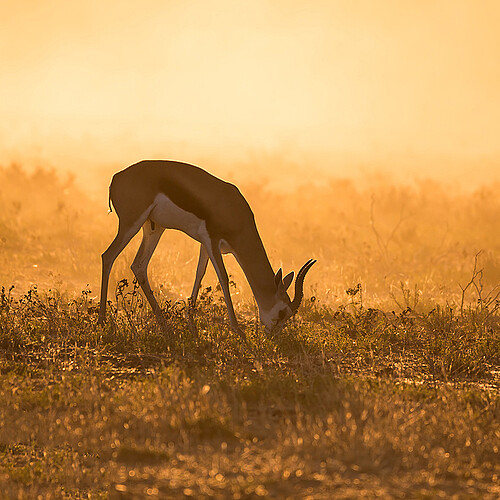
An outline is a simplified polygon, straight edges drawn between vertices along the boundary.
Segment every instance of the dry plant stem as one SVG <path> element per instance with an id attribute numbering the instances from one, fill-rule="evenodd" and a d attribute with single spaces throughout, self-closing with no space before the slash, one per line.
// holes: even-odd
<path id="1" fill-rule="evenodd" d="M 411 218 L 411 215 L 404 215 L 405 207 L 403 206 L 400 213 L 398 222 L 394 226 L 391 231 L 388 237 L 384 240 L 379 232 L 376 227 L 375 216 L 375 195 L 372 194 L 371 198 L 370 209 L 370 226 L 375 236 L 377 243 L 382 254 L 387 263 L 391 261 L 388 246 L 395 236 L 398 230 L 405 220 Z"/>
<path id="2" fill-rule="evenodd" d="M 497 311 L 500 306 L 499 302 L 500 292 L 500 284 L 495 285 L 484 297 L 483 274 L 483 269 L 478 269 L 478 259 L 482 252 L 481 250 L 475 254 L 472 274 L 470 280 L 465 286 L 459 285 L 461 289 L 461 294 L 460 311 L 463 316 L 464 310 L 464 306 L 466 298 L 466 293 L 469 288 L 474 287 L 477 295 L 477 302 L 481 310 L 482 311 L 486 311 L 486 317 L 490 316 Z"/>

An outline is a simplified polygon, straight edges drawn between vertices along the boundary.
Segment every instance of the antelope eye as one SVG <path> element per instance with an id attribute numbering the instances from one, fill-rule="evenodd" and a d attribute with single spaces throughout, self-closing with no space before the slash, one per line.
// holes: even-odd
<path id="1" fill-rule="evenodd" d="M 286 314 L 286 310 L 284 309 L 283 309 L 279 311 L 278 315 L 278 319 L 280 320 L 284 319 L 284 318 Z"/>

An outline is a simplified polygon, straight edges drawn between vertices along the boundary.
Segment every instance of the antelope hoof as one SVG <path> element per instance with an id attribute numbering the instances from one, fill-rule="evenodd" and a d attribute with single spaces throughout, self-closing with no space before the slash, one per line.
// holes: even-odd
<path id="1" fill-rule="evenodd" d="M 231 329 L 235 334 L 239 335 L 242 340 L 246 342 L 246 335 L 242 329 L 237 325 L 236 326 L 232 326 Z"/>
<path id="2" fill-rule="evenodd" d="M 170 334 L 170 326 L 165 318 L 160 319 L 162 320 L 158 320 L 158 321 L 160 328 L 164 334 Z"/>

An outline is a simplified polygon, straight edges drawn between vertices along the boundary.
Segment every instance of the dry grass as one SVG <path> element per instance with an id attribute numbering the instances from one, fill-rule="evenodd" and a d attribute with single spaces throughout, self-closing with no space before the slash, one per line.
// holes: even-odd
<path id="1" fill-rule="evenodd" d="M 0 488 L 5 498 L 180 498 L 249 498 L 254 497 L 335 498 L 499 498 L 500 409 L 499 405 L 500 321 L 496 291 L 500 237 L 493 229 L 500 210 L 493 188 L 454 197 L 440 186 L 423 184 L 412 188 L 380 186 L 359 190 L 349 182 L 308 189 L 301 204 L 289 204 L 295 198 L 249 186 L 247 191 L 274 267 L 296 268 L 309 257 L 318 258 L 301 311 L 278 338 L 266 338 L 256 321 L 255 309 L 238 269 L 232 267 L 239 313 L 250 340 L 244 345 L 228 331 L 224 305 L 218 289 L 205 289 L 194 319 L 188 317 L 180 294 L 187 294 L 194 274 L 196 249 L 188 240 L 173 237 L 157 257 L 152 270 L 157 282 L 170 283 L 159 291 L 172 330 L 169 336 L 159 331 L 135 286 L 122 283 L 113 295 L 107 326 L 96 327 L 95 292 L 75 292 L 75 286 L 95 288 L 99 273 L 99 255 L 113 235 L 112 222 L 104 218 L 105 202 L 98 209 L 74 186 L 45 171 L 31 176 L 18 169 L 0 171 L 0 283 L 17 286 L 0 294 Z M 130 277 L 126 268 L 133 255 L 132 249 L 118 262 L 114 278 Z M 288 213 L 276 230 L 266 212 Z M 29 198 L 23 194 L 40 192 L 39 185 L 47 187 L 47 195 Z M 71 218 L 78 206 L 78 220 Z"/>

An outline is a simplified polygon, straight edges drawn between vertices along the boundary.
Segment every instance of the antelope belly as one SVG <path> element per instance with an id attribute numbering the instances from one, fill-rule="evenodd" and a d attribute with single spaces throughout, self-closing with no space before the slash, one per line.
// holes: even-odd
<path id="1" fill-rule="evenodd" d="M 200 219 L 195 215 L 181 208 L 173 202 L 164 194 L 158 194 L 155 198 L 152 210 L 148 218 L 160 226 L 169 229 L 176 229 L 184 232 L 194 239 L 205 244 L 209 238 L 204 220 Z"/>

